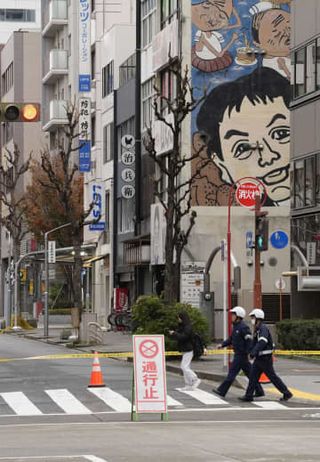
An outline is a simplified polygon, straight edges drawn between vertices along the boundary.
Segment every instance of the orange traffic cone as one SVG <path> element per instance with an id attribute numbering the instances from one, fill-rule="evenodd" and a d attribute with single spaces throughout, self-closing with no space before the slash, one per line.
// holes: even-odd
<path id="1" fill-rule="evenodd" d="M 270 383 L 270 381 L 266 374 L 264 373 L 263 372 L 260 376 L 259 383 L 261 383 L 265 384 Z"/>
<path id="2" fill-rule="evenodd" d="M 97 352 L 93 353 L 95 354 L 93 362 L 91 375 L 90 382 L 88 386 L 89 387 L 105 387 L 99 360 Z"/>

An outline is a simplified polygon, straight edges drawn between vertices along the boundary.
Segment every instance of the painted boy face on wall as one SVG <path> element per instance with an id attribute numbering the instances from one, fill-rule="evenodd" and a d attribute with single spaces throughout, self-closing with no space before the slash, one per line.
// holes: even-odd
<path id="1" fill-rule="evenodd" d="M 259 27 L 259 46 L 265 51 L 267 55 L 281 57 L 288 56 L 290 51 L 290 13 L 286 11 L 277 9 L 272 9 L 265 12 L 262 17 Z"/>
<path id="2" fill-rule="evenodd" d="M 214 30 L 221 29 L 227 26 L 233 10 L 233 0 L 208 0 L 198 4 L 192 5 L 192 21 L 197 28 L 205 32 Z"/>
<path id="3" fill-rule="evenodd" d="M 268 100 L 267 104 L 256 102 L 254 106 L 247 97 L 243 100 L 240 113 L 233 109 L 230 114 L 227 110 L 220 125 L 220 133 L 221 145 L 224 161 L 216 156 L 214 161 L 221 170 L 223 180 L 231 184 L 241 178 L 249 176 L 256 177 L 265 184 L 269 198 L 276 203 L 287 200 L 290 196 L 289 169 L 290 130 L 289 111 L 284 102 L 282 97 L 277 97 L 272 101 Z M 262 149 L 256 149 L 257 141 L 261 145 Z M 250 144 L 256 146 L 250 149 Z"/>

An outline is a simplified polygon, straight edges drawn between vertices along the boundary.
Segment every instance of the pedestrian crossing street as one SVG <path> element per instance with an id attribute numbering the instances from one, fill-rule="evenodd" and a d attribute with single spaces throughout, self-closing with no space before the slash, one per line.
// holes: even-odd
<path id="1" fill-rule="evenodd" d="M 36 392 L 30 391 L 4 392 L 0 393 L 0 418 L 6 416 L 30 416 L 61 415 L 84 415 L 110 413 L 127 413 L 131 412 L 131 403 L 129 396 L 125 396 L 108 387 L 101 388 L 90 388 L 83 390 L 76 390 L 72 392 L 66 388 L 44 390 Z M 230 400 L 219 397 L 213 393 L 200 389 L 187 391 L 176 388 L 171 391 L 167 398 L 167 401 L 169 409 L 184 410 L 202 410 L 215 408 L 220 409 L 231 409 L 235 408 L 239 409 L 240 403 L 234 398 Z M 250 403 L 241 403 L 241 410 L 245 407 L 253 409 L 262 408 L 268 410 L 287 410 L 291 407 L 276 401 L 257 401 Z"/>

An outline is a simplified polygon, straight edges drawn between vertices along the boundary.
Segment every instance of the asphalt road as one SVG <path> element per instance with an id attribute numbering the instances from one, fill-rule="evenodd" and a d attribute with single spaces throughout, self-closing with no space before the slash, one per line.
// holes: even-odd
<path id="1" fill-rule="evenodd" d="M 12 362 L 0 362 L 0 461 L 12 461 L 83 462 L 90 460 L 94 462 L 147 461 L 154 459 L 158 462 L 164 461 L 265 462 L 319 461 L 320 447 L 319 437 L 320 417 L 320 405 L 296 399 L 282 406 L 273 393 L 255 403 L 241 403 L 236 399 L 243 391 L 233 388 L 227 399 L 221 401 L 211 392 L 212 384 L 204 381 L 196 394 L 186 394 L 177 389 L 182 386 L 182 378 L 173 374 L 167 375 L 168 393 L 173 401 L 169 413 L 169 422 L 159 422 L 159 415 L 142 415 L 139 422 L 131 422 L 129 413 L 132 375 L 131 365 L 118 360 L 102 359 L 101 364 L 109 395 L 105 401 L 87 389 L 92 365 L 92 359 L 14 360 L 40 355 L 69 353 L 64 347 L 55 346 L 14 336 L 2 335 L 0 339 L 0 358 L 14 358 Z"/>

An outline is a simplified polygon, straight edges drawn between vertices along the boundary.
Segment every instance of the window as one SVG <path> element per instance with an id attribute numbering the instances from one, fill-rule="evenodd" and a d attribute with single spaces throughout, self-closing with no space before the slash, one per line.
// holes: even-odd
<path id="1" fill-rule="evenodd" d="M 96 118 L 94 115 L 91 119 L 91 143 L 92 147 L 94 147 L 96 143 L 96 125 L 95 127 Z"/>
<path id="2" fill-rule="evenodd" d="M 315 214 L 302 217 L 296 218 L 292 220 L 292 228 L 291 232 L 292 238 L 292 243 L 298 246 L 300 249 L 308 259 L 310 265 L 320 266 L 320 214 Z M 301 264 L 301 260 L 294 262 L 296 266 Z M 311 256 L 310 253 L 314 255 L 314 260 L 312 261 L 309 256 Z"/>
<path id="3" fill-rule="evenodd" d="M 315 204 L 320 202 L 319 179 L 319 154 L 318 159 L 314 156 L 311 156 L 305 159 L 301 159 L 294 162 L 294 196 L 293 207 L 297 209 L 305 207 L 313 207 Z"/>
<path id="4" fill-rule="evenodd" d="M 316 168 L 315 187 L 315 192 L 316 196 L 315 198 L 317 207 L 319 204 L 320 206 L 320 154 L 318 154 L 316 158 Z"/>
<path id="5" fill-rule="evenodd" d="M 294 182 L 295 208 L 299 208 L 303 207 L 304 203 L 304 160 L 300 160 L 295 162 L 295 170 L 294 178 L 295 178 Z"/>
<path id="6" fill-rule="evenodd" d="M 293 93 L 295 99 L 305 95 L 310 94 L 320 89 L 320 39 L 316 39 L 293 53 L 294 81 L 294 91 Z"/>
<path id="7" fill-rule="evenodd" d="M 91 79 L 93 80 L 95 79 L 96 67 L 96 52 L 95 47 L 94 47 L 91 52 Z"/>
<path id="8" fill-rule="evenodd" d="M 178 6 L 178 0 L 161 0 L 161 24 L 162 28 L 163 28 L 172 21 L 173 18 L 177 10 Z"/>
<path id="9" fill-rule="evenodd" d="M 119 198 L 118 201 L 118 232 L 121 233 L 133 232 L 134 230 L 134 217 L 135 211 L 133 206 L 132 205 L 132 200 L 125 199 L 123 198 Z"/>
<path id="10" fill-rule="evenodd" d="M 150 44 L 155 33 L 155 29 L 156 7 L 156 0 L 143 0 L 141 3 L 141 7 L 142 29 L 141 35 L 142 41 L 142 46 L 143 48 Z"/>
<path id="11" fill-rule="evenodd" d="M 305 205 L 308 206 L 314 206 L 314 195 L 315 191 L 314 184 L 314 163 L 315 159 L 312 157 L 310 157 L 305 160 Z"/>
<path id="12" fill-rule="evenodd" d="M 2 90 L 2 96 L 6 94 L 11 88 L 13 85 L 13 61 L 7 68 L 3 74 L 2 75 L 2 80 L 1 84 Z"/>
<path id="13" fill-rule="evenodd" d="M 128 58 L 119 68 L 119 86 L 121 87 L 127 82 L 135 77 L 136 71 L 136 57 L 134 53 L 133 55 Z"/>
<path id="14" fill-rule="evenodd" d="M 115 124 L 111 123 L 103 127 L 103 162 L 106 163 L 112 160 L 114 156 L 114 125 Z"/>
<path id="15" fill-rule="evenodd" d="M 315 42 L 313 42 L 306 47 L 306 73 L 305 77 L 306 81 L 306 93 L 310 93 L 315 91 L 315 74 L 316 70 L 315 65 L 315 60 L 316 52 L 315 54 L 316 46 Z"/>
<path id="16" fill-rule="evenodd" d="M 35 10 L 31 9 L 2 9 L 1 7 L 0 12 L 0 21 L 17 22 L 35 22 Z"/>
<path id="17" fill-rule="evenodd" d="M 114 88 L 114 63 L 112 60 L 108 65 L 104 66 L 102 70 L 102 97 L 104 97 L 113 92 Z"/>
<path id="18" fill-rule="evenodd" d="M 304 48 L 295 52 L 295 63 L 294 61 L 295 68 L 294 95 L 296 98 L 304 95 L 305 93 L 305 80 L 304 76 L 305 58 L 305 50 Z"/>
<path id="19" fill-rule="evenodd" d="M 153 119 L 153 109 L 152 105 L 153 103 L 154 87 L 153 89 L 154 83 L 154 79 L 152 78 L 145 82 L 142 86 L 141 94 L 142 100 L 142 123 L 143 129 L 144 129 L 151 126 L 151 123 Z"/>
<path id="20" fill-rule="evenodd" d="M 161 96 L 166 99 L 161 99 L 161 110 L 165 110 L 167 106 L 167 100 L 171 101 L 175 98 L 176 94 L 176 78 L 173 72 L 168 70 L 164 70 L 161 74 L 160 76 L 161 82 Z"/>
<path id="21" fill-rule="evenodd" d="M 320 90 L 320 38 L 317 39 L 316 50 L 316 74 L 317 80 L 316 87 L 317 85 L 317 90 Z"/>

